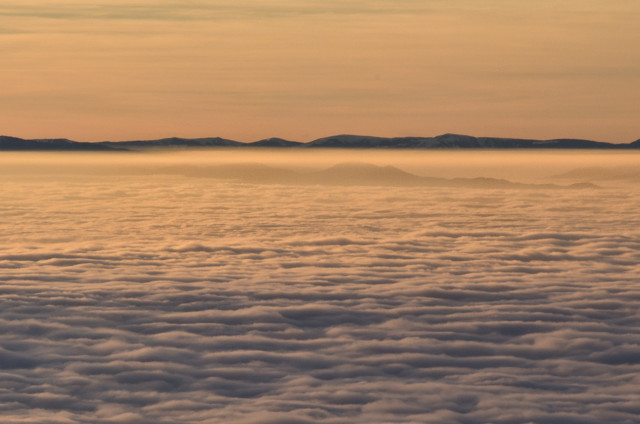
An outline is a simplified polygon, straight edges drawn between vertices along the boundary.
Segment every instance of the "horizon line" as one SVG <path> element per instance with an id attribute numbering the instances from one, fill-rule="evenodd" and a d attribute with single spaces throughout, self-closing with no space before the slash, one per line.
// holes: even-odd
<path id="1" fill-rule="evenodd" d="M 465 134 L 447 132 L 433 136 L 416 135 L 394 136 L 384 136 L 346 133 L 333 134 L 311 139 L 307 141 L 302 141 L 275 136 L 263 138 L 252 141 L 241 141 L 231 138 L 219 136 L 208 136 L 186 137 L 176 135 L 156 138 L 146 138 L 112 139 L 93 141 L 81 141 L 65 137 L 46 137 L 26 138 L 4 134 L 0 134 L 0 138 L 10 138 L 28 141 L 41 141 L 66 140 L 77 143 L 83 143 L 98 144 L 107 143 L 150 142 L 175 139 L 178 140 L 195 140 L 218 139 L 243 144 L 251 144 L 263 141 L 278 140 L 303 144 L 306 144 L 321 140 L 337 137 L 358 137 L 370 139 L 390 140 L 423 139 L 435 139 L 447 137 L 465 137 L 477 139 L 512 140 L 546 142 L 568 140 L 594 142 L 615 145 L 625 145 L 640 141 L 640 138 L 626 142 L 617 142 L 605 141 L 583 138 L 564 137 L 550 138 L 539 138 L 500 136 L 477 136 Z"/>

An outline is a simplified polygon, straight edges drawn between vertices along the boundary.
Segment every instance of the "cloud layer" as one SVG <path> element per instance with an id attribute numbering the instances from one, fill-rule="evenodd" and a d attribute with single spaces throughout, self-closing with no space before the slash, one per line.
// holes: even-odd
<path id="1" fill-rule="evenodd" d="M 640 411 L 639 287 L 640 262 L 639 219 L 640 193 L 636 188 L 572 191 L 419 188 L 263 186 L 175 176 L 15 178 L 4 175 L 0 193 L 0 414 L 6 422 L 97 423 L 237 422 L 242 423 L 572 423 L 633 422 Z"/>

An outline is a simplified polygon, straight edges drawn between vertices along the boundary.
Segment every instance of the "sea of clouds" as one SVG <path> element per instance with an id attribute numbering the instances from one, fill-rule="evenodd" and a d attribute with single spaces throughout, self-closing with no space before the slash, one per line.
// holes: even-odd
<path id="1" fill-rule="evenodd" d="M 0 418 L 7 423 L 622 423 L 635 423 L 640 411 L 640 185 L 573 190 L 267 185 L 173 175 L 121 175 L 105 176 L 3 175 L 0 179 Z"/>

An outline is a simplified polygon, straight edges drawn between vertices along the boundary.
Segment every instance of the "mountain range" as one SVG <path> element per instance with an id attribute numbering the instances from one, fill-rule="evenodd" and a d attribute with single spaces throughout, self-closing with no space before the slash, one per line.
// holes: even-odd
<path id="1" fill-rule="evenodd" d="M 287 148 L 325 148 L 408 149 L 640 149 L 640 139 L 630 143 L 617 144 L 579 139 L 560 139 L 542 140 L 511 138 L 481 137 L 453 134 L 445 134 L 433 137 L 395 137 L 391 138 L 353 135 L 339 135 L 321 138 L 308 142 L 291 141 L 279 138 L 272 138 L 246 143 L 218 137 L 196 138 L 183 138 L 175 137 L 151 140 L 88 142 L 78 142 L 63 138 L 49 139 L 24 139 L 7 136 L 0 136 L 0 150 L 11 151 L 135 151 L 151 149 L 237 148 L 248 147 Z"/>

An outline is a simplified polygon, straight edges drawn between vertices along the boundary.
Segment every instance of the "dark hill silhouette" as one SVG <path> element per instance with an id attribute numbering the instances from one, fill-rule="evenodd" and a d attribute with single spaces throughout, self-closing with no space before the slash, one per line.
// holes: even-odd
<path id="1" fill-rule="evenodd" d="M 268 138 L 270 139 L 265 139 L 250 143 L 247 143 L 248 146 L 255 147 L 297 147 L 303 145 L 304 143 L 293 141 L 291 141 L 279 138 Z"/>
<path id="2" fill-rule="evenodd" d="M 174 137 L 155 140 L 141 140 L 133 141 L 111 142 L 101 142 L 100 144 L 110 147 L 123 147 L 129 149 L 160 148 L 196 148 L 219 147 L 236 147 L 245 145 L 237 141 L 216 137 L 190 139 Z"/>
<path id="3" fill-rule="evenodd" d="M 96 150 L 109 151 L 160 149 L 232 148 L 240 147 L 299 148 L 394 149 L 640 149 L 640 140 L 624 144 L 618 144 L 578 139 L 563 139 L 541 140 L 511 138 L 477 137 L 455 134 L 444 134 L 433 137 L 396 137 L 392 138 L 352 135 L 339 135 L 321 138 L 305 143 L 277 138 L 265 139 L 250 143 L 245 143 L 218 137 L 192 138 L 194 139 L 174 137 L 155 140 L 111 141 L 90 143 L 73 141 L 66 139 L 33 139 L 29 140 L 6 136 L 0 136 L 0 150 Z"/>
<path id="4" fill-rule="evenodd" d="M 114 146 L 113 148 L 99 143 L 89 143 L 77 142 L 66 139 L 39 139 L 27 140 L 19 138 L 6 136 L 0 136 L 0 150 L 9 151 L 117 151 L 121 149 Z"/>
<path id="5" fill-rule="evenodd" d="M 547 149 L 551 148 L 570 149 L 607 149 L 630 148 L 640 148 L 640 143 L 636 142 L 628 144 L 616 144 L 577 139 L 564 139 L 542 140 L 507 138 L 481 137 L 453 134 L 445 134 L 434 137 L 407 137 L 387 138 L 349 135 L 340 135 L 317 139 L 304 146 L 318 148 L 322 147 L 339 148 L 388 148 L 433 149 L 512 149 L 516 148 L 525 149 Z"/>

